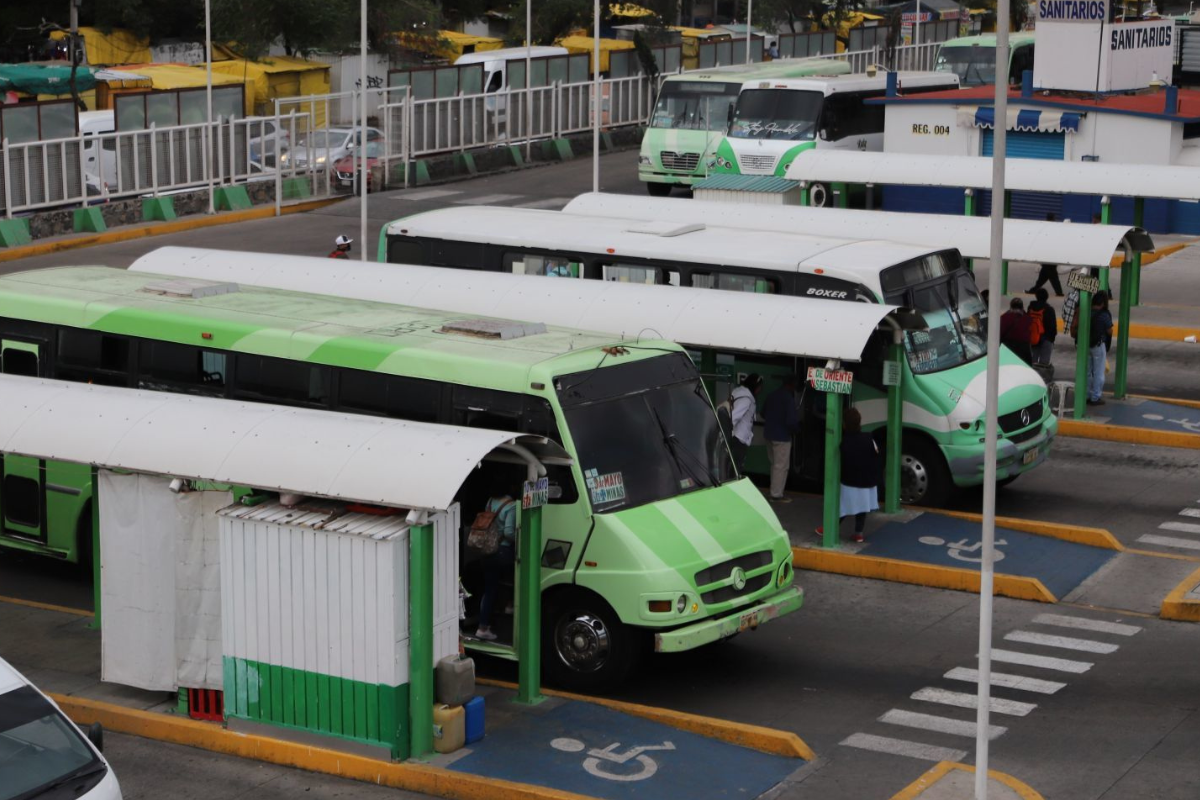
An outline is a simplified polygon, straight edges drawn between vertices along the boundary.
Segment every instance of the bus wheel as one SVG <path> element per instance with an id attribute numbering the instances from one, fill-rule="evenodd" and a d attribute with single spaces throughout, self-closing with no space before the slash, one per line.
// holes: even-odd
<path id="1" fill-rule="evenodd" d="M 904 441 L 901 459 L 901 501 L 906 504 L 940 507 L 949 499 L 952 487 L 950 475 L 943 456 L 936 446 L 926 440 L 906 437 Z"/>
<path id="2" fill-rule="evenodd" d="M 823 208 L 831 205 L 831 194 L 828 187 L 822 183 L 813 183 L 808 190 L 808 205 L 812 207 L 818 207 Z"/>
<path id="3" fill-rule="evenodd" d="M 653 197 L 666 197 L 670 195 L 672 190 L 672 185 L 667 183 L 647 182 L 646 185 L 648 194 Z"/>
<path id="4" fill-rule="evenodd" d="M 548 596 L 543 623 L 543 661 L 548 677 L 556 684 L 573 691 L 598 692 L 614 686 L 624 679 L 636 662 L 639 651 L 633 631 L 622 623 L 609 605 L 591 592 L 576 587 Z"/>

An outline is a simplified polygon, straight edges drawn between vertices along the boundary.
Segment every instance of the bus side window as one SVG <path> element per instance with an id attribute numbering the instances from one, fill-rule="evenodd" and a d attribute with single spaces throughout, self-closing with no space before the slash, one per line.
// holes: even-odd
<path id="1" fill-rule="evenodd" d="M 459 385 L 454 385 L 452 395 L 452 413 L 450 424 L 486 428 L 505 431 L 519 431 L 524 410 L 524 396 L 516 393 Z"/>
<path id="2" fill-rule="evenodd" d="M 387 258 L 389 263 L 419 265 L 426 264 L 423 248 L 419 240 L 408 238 L 393 238 L 388 241 Z"/>
<path id="3" fill-rule="evenodd" d="M 582 259 L 574 259 L 566 257 L 530 254 L 515 252 L 506 252 L 503 257 L 503 271 L 513 274 L 522 275 L 533 275 L 555 277 L 582 277 L 583 269 Z"/>
<path id="4" fill-rule="evenodd" d="M 238 354 L 236 358 L 236 375 L 234 395 L 246 399 L 273 402 L 326 405 L 329 399 L 330 369 L 325 366 L 248 354 Z"/>
<path id="5" fill-rule="evenodd" d="M 0 340 L 0 373 L 12 375 L 39 377 L 39 358 L 37 345 L 9 340 Z"/>
<path id="6" fill-rule="evenodd" d="M 1020 84 L 1022 79 L 1022 75 L 1025 70 L 1034 70 L 1034 45 L 1019 47 L 1013 52 L 1009 77 L 1009 84 Z"/>
<path id="7" fill-rule="evenodd" d="M 758 276 L 735 273 L 717 272 L 693 272 L 691 278 L 693 287 L 700 288 L 756 293 L 773 294 L 778 293 L 778 285 L 775 279 Z"/>
<path id="8" fill-rule="evenodd" d="M 645 284 L 662 284 L 662 270 L 656 267 L 638 265 L 618 264 L 603 264 L 603 280 L 610 281 Z"/>
<path id="9" fill-rule="evenodd" d="M 227 383 L 227 354 L 191 346 L 151 340 L 140 342 L 138 384 L 140 388 L 180 391 L 209 395 L 224 396 Z"/>
<path id="10" fill-rule="evenodd" d="M 442 386 L 439 382 L 342 368 L 339 373 L 338 408 L 363 413 L 369 413 L 416 421 L 437 423 L 440 419 Z"/>
<path id="11" fill-rule="evenodd" d="M 130 354 L 131 344 L 128 338 L 95 331 L 70 328 L 61 328 L 58 333 L 57 344 L 56 377 L 60 379 L 114 386 L 128 386 L 130 381 Z"/>

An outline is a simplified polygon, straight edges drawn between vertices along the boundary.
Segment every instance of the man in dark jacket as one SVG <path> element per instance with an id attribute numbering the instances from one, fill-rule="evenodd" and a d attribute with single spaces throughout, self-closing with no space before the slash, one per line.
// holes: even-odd
<path id="1" fill-rule="evenodd" d="M 1101 291 L 1093 295 L 1091 305 L 1091 320 L 1088 365 L 1087 405 L 1105 405 L 1102 395 L 1105 378 L 1107 353 L 1111 345 L 1113 322 L 1111 314 L 1108 309 L 1108 299 L 1105 293 Z"/>
<path id="2" fill-rule="evenodd" d="M 763 408 L 764 436 L 767 441 L 770 464 L 770 501 L 780 503 L 790 503 L 791 499 L 784 495 L 790 464 L 793 437 L 799 428 L 799 416 L 795 397 L 796 378 L 793 374 L 783 377 L 781 386 L 768 395 Z"/>
<path id="3" fill-rule="evenodd" d="M 1029 304 L 1027 315 L 1032 322 L 1035 316 L 1040 317 L 1042 324 L 1042 333 L 1039 341 L 1031 346 L 1034 364 L 1051 364 L 1051 357 L 1057 333 L 1057 319 L 1055 310 L 1048 302 L 1048 291 L 1044 288 L 1038 288 L 1035 293 L 1035 300 Z"/>
<path id="4" fill-rule="evenodd" d="M 1002 315 L 1000 321 L 1000 333 L 1001 343 L 1007 346 L 1023 360 L 1028 364 L 1032 364 L 1033 360 L 1030 342 L 1030 334 L 1031 322 L 1025 311 L 1023 301 L 1019 298 L 1013 298 L 1010 303 L 1010 310 Z"/>

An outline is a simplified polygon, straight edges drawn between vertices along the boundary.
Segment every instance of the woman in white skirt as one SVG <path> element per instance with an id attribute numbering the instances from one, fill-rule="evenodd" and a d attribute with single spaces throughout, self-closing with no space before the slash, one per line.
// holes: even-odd
<path id="1" fill-rule="evenodd" d="M 863 533 L 867 514 L 878 509 L 878 478 L 880 474 L 880 453 L 874 438 L 861 430 L 861 415 L 857 409 L 851 408 L 845 412 L 841 450 L 841 470 L 840 511 L 842 521 L 853 515 L 855 522 L 854 542 L 864 542 Z"/>

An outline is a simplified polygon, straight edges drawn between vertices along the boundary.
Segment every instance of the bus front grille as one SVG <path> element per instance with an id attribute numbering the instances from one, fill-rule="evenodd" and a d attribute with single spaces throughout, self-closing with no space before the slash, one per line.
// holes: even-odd
<path id="1" fill-rule="evenodd" d="M 739 597 L 756 593 L 760 590 L 774 577 L 770 571 L 761 575 L 746 579 L 745 585 L 740 590 L 731 585 L 726 586 L 701 594 L 702 601 L 707 605 L 717 604 L 731 601 Z"/>
<path id="2" fill-rule="evenodd" d="M 691 172 L 697 168 L 700 156 L 700 153 L 684 153 L 669 151 L 660 151 L 660 159 L 664 169 Z"/>
<path id="3" fill-rule="evenodd" d="M 1043 398 L 1017 411 L 1000 416 L 998 420 L 999 427 L 1004 433 L 1009 434 L 1022 430 L 1042 420 L 1044 408 L 1044 398 Z"/>
<path id="4" fill-rule="evenodd" d="M 762 172 L 769 173 L 774 170 L 776 159 L 775 155 L 739 155 L 738 160 L 742 171 L 746 173 L 753 172 Z"/>

